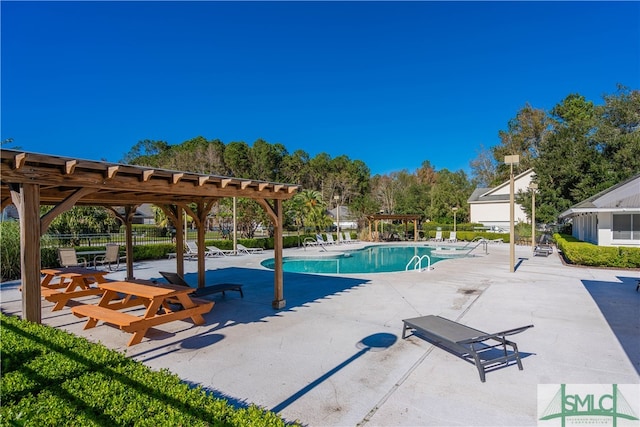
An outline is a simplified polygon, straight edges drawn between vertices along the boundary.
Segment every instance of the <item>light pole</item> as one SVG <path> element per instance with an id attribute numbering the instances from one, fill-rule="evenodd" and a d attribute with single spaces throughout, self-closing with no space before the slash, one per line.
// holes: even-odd
<path id="1" fill-rule="evenodd" d="M 341 239 L 340 234 L 340 220 L 339 213 L 340 209 L 339 202 L 340 196 L 335 194 L 334 199 L 336 202 L 336 216 L 337 228 L 337 232 L 338 240 L 340 240 Z"/>
<path id="2" fill-rule="evenodd" d="M 452 210 L 454 214 L 454 230 L 452 231 L 456 232 L 457 231 L 456 228 L 456 215 L 458 208 L 459 207 L 453 207 Z"/>
<path id="3" fill-rule="evenodd" d="M 536 191 L 538 188 L 538 184 L 536 183 L 531 182 L 529 185 L 529 189 L 531 190 L 532 196 L 532 213 L 531 217 L 532 227 L 532 241 L 531 243 L 532 251 L 535 252 L 535 195 Z"/>
<path id="4" fill-rule="evenodd" d="M 513 165 L 519 164 L 519 155 L 511 155 L 509 156 L 505 156 L 504 160 L 505 164 L 510 165 L 510 272 L 515 272 L 515 227 L 514 223 L 515 211 L 514 188 L 514 184 Z"/>

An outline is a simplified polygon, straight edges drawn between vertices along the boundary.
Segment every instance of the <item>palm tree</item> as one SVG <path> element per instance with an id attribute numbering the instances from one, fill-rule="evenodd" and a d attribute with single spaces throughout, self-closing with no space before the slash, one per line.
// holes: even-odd
<path id="1" fill-rule="evenodd" d="M 294 196 L 294 202 L 293 207 L 299 209 L 297 217 L 301 220 L 302 225 L 308 225 L 313 226 L 317 229 L 326 225 L 326 221 L 327 217 L 325 204 L 322 200 L 321 193 L 318 191 L 306 189 Z"/>

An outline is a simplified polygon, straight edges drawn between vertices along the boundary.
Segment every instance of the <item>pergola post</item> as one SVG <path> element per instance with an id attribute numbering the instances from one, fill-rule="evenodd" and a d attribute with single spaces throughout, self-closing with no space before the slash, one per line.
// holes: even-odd
<path id="1" fill-rule="evenodd" d="M 40 278 L 41 254 L 40 242 L 41 234 L 39 185 L 35 184 L 24 183 L 14 187 L 11 191 L 13 202 L 19 211 L 21 251 L 22 309 L 23 319 L 41 324 L 41 301 Z"/>
<path id="2" fill-rule="evenodd" d="M 282 261 L 283 243 L 283 225 L 282 200 L 278 199 L 275 202 L 276 225 L 274 223 L 274 279 L 274 299 L 271 306 L 275 309 L 283 309 L 286 305 L 286 300 L 284 299 L 283 286 L 283 265 Z"/>
<path id="3" fill-rule="evenodd" d="M 274 205 L 271 205 L 267 199 L 256 199 L 256 201 L 264 208 L 274 227 L 274 299 L 271 306 L 275 309 L 283 309 L 286 305 L 286 300 L 284 299 L 283 284 L 283 269 L 282 265 L 283 237 L 283 215 L 282 200 L 278 199 L 274 199 Z"/>

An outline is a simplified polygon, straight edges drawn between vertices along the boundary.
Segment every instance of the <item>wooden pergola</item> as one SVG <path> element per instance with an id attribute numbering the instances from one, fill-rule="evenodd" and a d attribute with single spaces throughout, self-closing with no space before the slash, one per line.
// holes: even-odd
<path id="1" fill-rule="evenodd" d="M 409 221 L 413 221 L 414 225 L 414 241 L 418 241 L 418 232 L 417 228 L 420 215 L 414 214 L 375 214 L 367 216 L 369 227 L 369 240 L 373 240 L 373 232 L 378 230 L 378 226 L 381 220 L 401 220 L 405 227 L 405 234 L 407 231 L 407 226 Z"/>
<path id="2" fill-rule="evenodd" d="M 3 149 L 1 153 L 0 186 L 1 210 L 14 203 L 18 211 L 20 220 L 22 299 L 23 319 L 41 323 L 41 297 L 40 280 L 41 258 L 40 239 L 56 216 L 76 205 L 102 206 L 111 210 L 125 225 L 126 237 L 127 278 L 133 278 L 133 257 L 132 220 L 138 206 L 146 202 L 159 206 L 175 224 L 182 224 L 185 211 L 197 224 L 197 242 L 200 253 L 198 257 L 198 287 L 205 287 L 205 220 L 214 203 L 224 197 L 241 197 L 253 199 L 266 211 L 274 227 L 274 299 L 271 305 L 276 309 L 284 308 L 282 259 L 283 215 L 282 201 L 294 196 L 301 186 L 297 185 L 152 168 Z M 177 271 L 181 276 L 184 272 L 184 234 L 181 227 L 176 227 Z M 46 215 L 40 215 L 40 205 L 54 205 Z"/>

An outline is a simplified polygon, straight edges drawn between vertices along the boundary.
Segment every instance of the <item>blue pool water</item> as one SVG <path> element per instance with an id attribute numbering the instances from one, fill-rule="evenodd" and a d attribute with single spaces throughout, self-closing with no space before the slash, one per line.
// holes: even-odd
<path id="1" fill-rule="evenodd" d="M 433 248 L 426 246 L 375 245 L 356 250 L 344 251 L 336 254 L 324 253 L 320 256 L 316 255 L 307 257 L 301 256 L 283 258 L 283 270 L 287 272 L 333 274 L 366 273 L 374 273 L 404 271 L 410 260 L 415 256 L 421 257 L 425 255 L 430 257 L 432 265 L 436 262 L 447 258 L 432 255 Z M 270 269 L 274 269 L 274 258 L 262 261 L 261 265 Z M 427 268 L 428 262 L 426 256 L 422 261 L 422 268 Z M 412 264 L 410 269 L 414 269 Z"/>

